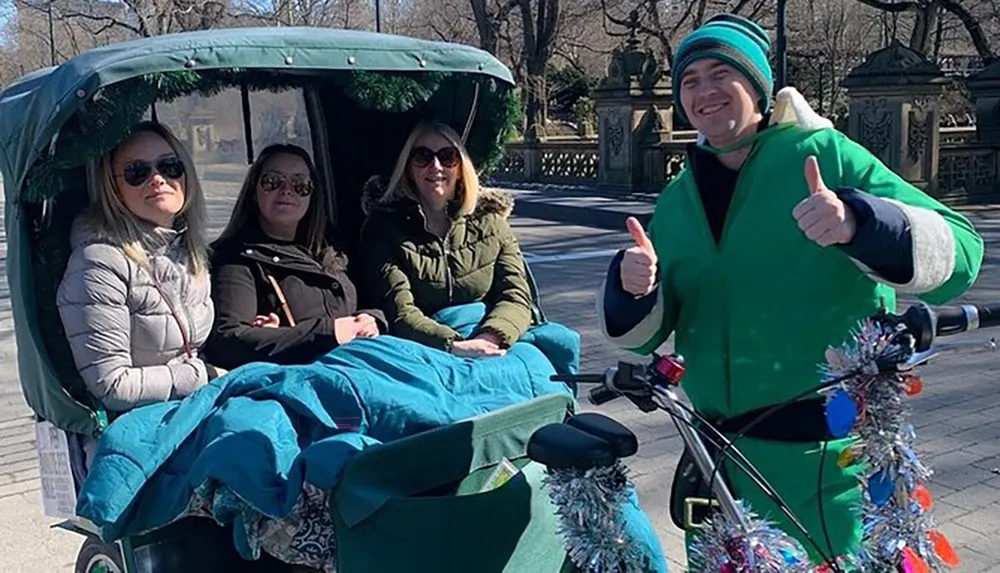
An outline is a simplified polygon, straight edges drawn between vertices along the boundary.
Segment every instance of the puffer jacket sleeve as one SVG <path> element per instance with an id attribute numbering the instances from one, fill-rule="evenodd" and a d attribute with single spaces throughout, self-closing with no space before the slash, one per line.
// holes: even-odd
<path id="1" fill-rule="evenodd" d="M 389 244 L 382 238 L 384 234 L 378 230 L 378 221 L 369 218 L 362 230 L 362 244 L 366 245 L 363 265 L 366 283 L 370 290 L 369 295 L 380 301 L 379 306 L 383 309 L 391 334 L 442 350 L 448 349 L 451 343 L 462 338 L 457 331 L 426 316 L 415 303 L 409 279 L 396 257 L 395 245 Z"/>
<path id="2" fill-rule="evenodd" d="M 88 390 L 110 410 L 125 411 L 142 405 L 187 396 L 209 381 L 209 373 L 204 362 L 197 358 L 180 357 L 162 365 L 139 367 L 133 365 L 130 340 L 131 322 L 127 298 L 131 283 L 135 277 L 125 256 L 119 249 L 107 244 L 90 244 L 74 250 L 57 294 L 57 304 L 76 365 Z"/>
<path id="3" fill-rule="evenodd" d="M 499 254 L 495 264 L 492 286 L 487 296 L 488 311 L 478 331 L 492 333 L 498 336 L 503 347 L 509 347 L 520 339 L 530 326 L 532 318 L 532 300 L 522 253 L 515 235 L 506 220 L 498 216 L 496 221 L 497 237 L 500 243 Z"/>

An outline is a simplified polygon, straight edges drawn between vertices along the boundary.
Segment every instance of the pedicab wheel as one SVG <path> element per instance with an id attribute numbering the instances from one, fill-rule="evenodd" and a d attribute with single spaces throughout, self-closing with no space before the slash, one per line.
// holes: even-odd
<path id="1" fill-rule="evenodd" d="M 75 568 L 75 573 L 124 573 L 125 569 L 120 551 L 117 544 L 107 544 L 95 538 L 87 538 L 78 555 Z"/>

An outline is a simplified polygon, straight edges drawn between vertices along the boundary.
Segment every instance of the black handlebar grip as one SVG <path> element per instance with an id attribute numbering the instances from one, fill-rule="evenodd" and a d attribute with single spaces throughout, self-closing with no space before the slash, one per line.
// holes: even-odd
<path id="1" fill-rule="evenodd" d="M 621 396 L 621 394 L 615 390 L 602 385 L 591 389 L 589 393 L 589 401 L 594 405 L 599 406 L 615 399 Z"/>
<path id="2" fill-rule="evenodd" d="M 990 304 L 986 305 L 964 305 L 957 307 L 939 310 L 935 312 L 936 318 L 936 335 L 944 336 L 982 328 L 991 328 L 1000 326 L 1000 304 Z"/>
<path id="3" fill-rule="evenodd" d="M 969 329 L 970 323 L 969 319 L 971 315 L 966 306 L 934 310 L 934 313 L 936 321 L 935 336 L 945 336 L 960 333 Z M 975 313 L 974 309 L 971 313 Z"/>
<path id="4" fill-rule="evenodd" d="M 994 303 L 995 304 L 981 305 L 977 305 L 977 309 L 979 316 L 979 328 L 990 328 L 1000 326 L 1000 304 Z"/>

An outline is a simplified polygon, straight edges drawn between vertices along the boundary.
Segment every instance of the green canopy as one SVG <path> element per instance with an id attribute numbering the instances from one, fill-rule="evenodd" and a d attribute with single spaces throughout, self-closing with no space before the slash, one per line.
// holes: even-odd
<path id="1" fill-rule="evenodd" d="M 16 200 L 28 171 L 36 159 L 45 151 L 68 118 L 104 87 L 144 75 L 168 72 L 228 69 L 318 72 L 323 71 L 435 72 L 480 74 L 513 85 L 513 78 L 509 69 L 487 52 L 470 46 L 360 31 L 295 27 L 269 27 L 265 28 L 234 28 L 165 35 L 118 43 L 92 50 L 68 61 L 59 67 L 40 70 L 30 74 L 0 93 L 0 170 L 4 175 L 7 201 Z"/>
<path id="2" fill-rule="evenodd" d="M 29 405 L 39 416 L 68 431 L 92 435 L 102 424 L 82 385 L 69 354 L 54 298 L 68 255 L 67 233 L 73 216 L 87 201 L 84 164 L 115 147 L 152 103 L 193 93 L 210 94 L 223 88 L 274 89 L 312 85 L 323 91 L 336 84 L 358 110 L 356 122 L 373 121 L 381 111 L 393 114 L 381 122 L 402 126 L 400 113 L 415 110 L 426 116 L 445 118 L 452 123 L 472 121 L 467 147 L 481 167 L 499 160 L 504 132 L 512 126 L 516 106 L 511 71 L 489 53 L 470 46 L 365 32 L 319 28 L 274 27 L 224 29 L 165 35 L 114 44 L 89 51 L 56 67 L 36 71 L 0 92 L 0 164 L 6 201 L 7 267 L 18 352 L 20 382 Z M 347 187 L 354 188 L 362 173 L 350 174 Z M 380 146 L 388 149 L 396 143 L 388 134 Z"/>

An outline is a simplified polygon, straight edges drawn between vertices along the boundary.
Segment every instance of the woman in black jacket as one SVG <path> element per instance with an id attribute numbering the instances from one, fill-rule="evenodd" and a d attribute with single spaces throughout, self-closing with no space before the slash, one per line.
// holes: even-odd
<path id="1" fill-rule="evenodd" d="M 228 225 L 212 248 L 212 295 L 216 310 L 216 318 L 206 350 L 214 364 L 230 369 L 249 362 L 260 361 L 282 364 L 304 364 L 357 337 L 370 337 L 386 331 L 385 319 L 379 310 L 358 310 L 356 289 L 347 275 L 347 258 L 326 241 L 325 232 L 327 225 L 323 197 L 312 161 L 304 149 L 290 145 L 273 145 L 263 150 L 249 170 Z"/>

